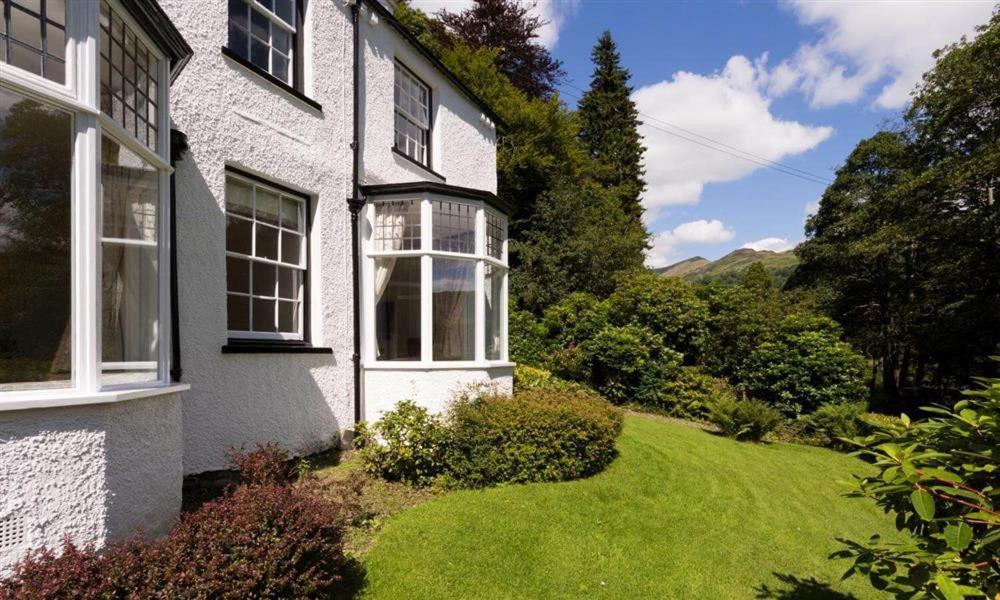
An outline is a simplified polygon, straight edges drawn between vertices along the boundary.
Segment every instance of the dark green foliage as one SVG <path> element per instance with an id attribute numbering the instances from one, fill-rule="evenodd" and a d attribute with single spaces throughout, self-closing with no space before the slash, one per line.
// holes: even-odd
<path id="1" fill-rule="evenodd" d="M 737 375 L 739 384 L 752 396 L 763 399 L 789 416 L 810 413 L 824 403 L 861 400 L 865 393 L 864 381 L 865 359 L 839 338 L 839 326 L 828 318 L 797 315 L 784 317 L 775 335 L 755 348 Z"/>
<path id="2" fill-rule="evenodd" d="M 709 420 L 718 427 L 722 434 L 741 440 L 758 442 L 777 427 L 782 420 L 782 416 L 780 412 L 760 400 L 750 399 L 738 400 L 731 395 L 722 394 L 715 397 L 707 404 L 707 415 Z"/>
<path id="3" fill-rule="evenodd" d="M 564 75 L 560 61 L 554 58 L 546 48 L 537 41 L 539 29 L 547 22 L 530 14 L 531 6 L 514 0 L 475 0 L 472 6 L 459 13 L 451 13 L 443 9 L 437 13 L 437 19 L 456 38 L 474 48 L 490 48 L 498 51 L 495 61 L 497 70 L 507 76 L 514 85 L 531 98 L 547 98 L 554 94 L 556 85 Z"/>
<path id="4" fill-rule="evenodd" d="M 614 292 L 608 299 L 610 321 L 617 325 L 633 324 L 646 327 L 658 337 L 660 345 L 683 354 L 685 364 L 694 364 L 705 340 L 708 306 L 698 295 L 695 285 L 679 279 L 662 277 L 645 272 L 619 280 Z"/>
<path id="5" fill-rule="evenodd" d="M 1000 160 L 1000 89 L 996 65 L 1000 62 L 1000 14 L 995 14 L 975 38 L 961 41 L 936 53 L 937 65 L 925 75 L 898 130 L 884 131 L 858 144 L 822 197 L 818 213 L 807 222 L 807 241 L 796 250 L 803 262 L 791 283 L 823 289 L 828 312 L 844 324 L 849 339 L 879 364 L 878 375 L 872 379 L 890 404 L 926 388 L 954 390 L 966 384 L 970 374 L 995 368 L 984 359 L 1000 344 L 1000 238 L 1000 201 L 990 201 L 990 187 L 996 199 Z"/>
<path id="6" fill-rule="evenodd" d="M 896 528 L 908 531 L 915 542 L 904 545 L 886 543 L 876 535 L 864 542 L 842 540 L 846 548 L 836 556 L 855 559 L 847 575 L 864 575 L 877 589 L 885 588 L 901 597 L 927 597 L 959 600 L 968 596 L 993 598 L 1000 595 L 1000 423 L 1000 379 L 983 379 L 979 389 L 965 393 L 965 398 L 952 408 L 940 406 L 923 408 L 934 417 L 912 423 L 904 414 L 900 422 L 879 428 L 874 434 L 856 440 L 862 454 L 872 458 L 880 474 L 856 479 L 857 488 L 850 495 L 870 498 L 886 512 L 896 514 Z"/>
<path id="7" fill-rule="evenodd" d="M 641 400 L 640 408 L 681 418 L 698 420 L 706 417 L 708 405 L 720 396 L 735 397 L 735 392 L 727 381 L 704 374 L 697 367 L 683 367 L 676 377 L 668 378 L 660 382 L 657 388 Z"/>
<path id="8" fill-rule="evenodd" d="M 591 57 L 595 67 L 589 88 L 579 100 L 580 137 L 594 162 L 596 170 L 593 175 L 602 186 L 613 191 L 618 198 L 623 211 L 632 218 L 636 227 L 642 229 L 641 216 L 643 212 L 640 197 L 645 188 L 642 158 L 645 149 L 638 131 L 639 121 L 637 108 L 631 97 L 630 73 L 621 64 L 621 58 L 610 32 L 606 30 L 593 48 Z"/>
<path id="9" fill-rule="evenodd" d="M 607 303 L 599 301 L 597 297 L 589 293 L 577 292 L 567 296 L 559 302 L 547 308 L 544 313 L 541 321 L 545 334 L 556 343 L 562 346 L 574 346 L 592 338 L 608 324 L 609 318 L 609 307 Z"/>
<path id="10" fill-rule="evenodd" d="M 355 448 L 359 449 L 364 464 L 369 472 L 391 481 L 402 481 L 419 487 L 430 485 L 445 472 L 444 454 L 448 440 L 448 429 L 440 417 L 431 414 L 424 408 L 411 401 L 402 401 L 373 424 L 359 423 L 355 429 Z"/>
<path id="11" fill-rule="evenodd" d="M 622 429 L 622 414 L 593 392 L 554 389 L 550 387 L 541 387 L 519 392 L 513 396 L 486 395 L 475 398 L 461 398 L 450 409 L 448 419 L 451 432 L 447 458 L 449 476 L 462 487 L 484 487 L 501 483 L 519 483 L 576 479 L 594 474 L 605 468 L 616 457 L 615 442 Z"/>
<path id="12" fill-rule="evenodd" d="M 822 445 L 827 446 L 841 448 L 845 447 L 847 443 L 842 440 L 853 438 L 869 431 L 871 427 L 865 419 L 867 414 L 867 406 L 864 402 L 848 401 L 827 403 L 818 407 L 814 412 L 799 419 L 803 427 L 803 432 Z"/>
<path id="13" fill-rule="evenodd" d="M 518 310 L 512 305 L 508 311 L 509 351 L 510 358 L 514 363 L 532 365 L 544 365 L 555 348 L 554 343 L 547 338 L 545 330 L 533 314 L 527 311 Z"/>
<path id="14" fill-rule="evenodd" d="M 609 325 L 578 347 L 588 369 L 592 386 L 613 403 L 620 404 L 634 401 L 641 403 L 654 400 L 660 384 L 679 375 L 682 357 L 678 352 L 663 347 L 658 336 L 648 328 L 638 325 L 613 326 Z"/>
<path id="15" fill-rule="evenodd" d="M 711 284 L 698 288 L 698 295 L 707 303 L 709 316 L 707 320 L 701 363 L 707 371 L 718 376 L 733 379 L 741 372 L 749 356 L 759 345 L 773 336 L 786 308 L 780 297 L 772 291 L 766 293 L 759 289 L 754 290 L 746 286 L 726 286 L 719 284 Z"/>

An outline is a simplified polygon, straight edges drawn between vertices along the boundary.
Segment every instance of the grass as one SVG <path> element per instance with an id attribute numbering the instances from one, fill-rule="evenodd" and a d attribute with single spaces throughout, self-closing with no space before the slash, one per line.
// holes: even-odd
<path id="1" fill-rule="evenodd" d="M 891 538 L 898 537 L 888 518 L 864 500 L 844 498 L 836 481 L 867 468 L 860 461 L 829 450 L 788 444 L 754 445 L 736 442 L 689 426 L 650 417 L 629 415 L 619 444 L 620 456 L 607 471 L 590 479 L 566 483 L 524 485 L 450 493 L 427 500 L 388 519 L 363 559 L 367 579 L 362 594 L 370 598 L 559 598 L 587 596 L 637 598 L 875 598 L 872 589 L 861 579 L 838 581 L 847 564 L 826 558 L 838 547 L 835 537 L 865 539 L 876 531 Z"/>

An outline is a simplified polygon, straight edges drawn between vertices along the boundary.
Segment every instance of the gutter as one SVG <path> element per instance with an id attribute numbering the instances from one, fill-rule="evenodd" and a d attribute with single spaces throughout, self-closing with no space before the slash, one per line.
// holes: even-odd
<path id="1" fill-rule="evenodd" d="M 176 167 L 182 156 L 188 149 L 187 135 L 176 129 L 170 129 L 170 165 L 172 169 L 169 180 L 169 192 L 170 214 L 169 233 L 170 287 L 171 343 L 170 382 L 180 382 L 182 376 L 180 342 L 177 253 L 177 237 Z"/>
<path id="2" fill-rule="evenodd" d="M 361 167 L 360 144 L 360 71 L 362 54 L 360 24 L 360 0 L 354 0 L 351 4 L 353 39 L 353 128 L 351 145 L 352 153 L 352 183 L 351 196 L 346 200 L 351 216 L 353 321 L 353 353 L 352 357 L 354 385 L 354 419 L 356 424 L 362 420 L 361 405 L 361 364 L 360 263 L 359 214 L 366 201 L 360 191 L 360 171 Z"/>

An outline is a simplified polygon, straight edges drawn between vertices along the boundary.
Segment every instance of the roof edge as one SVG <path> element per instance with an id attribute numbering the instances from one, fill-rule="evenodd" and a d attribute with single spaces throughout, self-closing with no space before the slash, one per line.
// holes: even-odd
<path id="1" fill-rule="evenodd" d="M 498 129 L 503 129 L 507 128 L 505 121 L 498 115 L 488 103 L 464 84 L 453 71 L 445 65 L 404 26 L 394 16 L 379 0 L 363 0 L 377 13 L 389 23 L 394 29 L 462 92 L 466 96 L 481 108 L 488 117 L 495 122 Z"/>
<path id="2" fill-rule="evenodd" d="M 190 59 L 193 54 L 192 49 L 160 6 L 157 0 L 123 0 L 122 4 L 131 15 L 160 48 L 166 52 L 170 58 L 171 68 L 170 81 L 173 82 Z"/>
<path id="3" fill-rule="evenodd" d="M 362 185 L 361 190 L 367 196 L 383 196 L 401 194 L 426 193 L 434 193 L 466 199 L 483 201 L 495 209 L 509 216 L 514 212 L 511 204 L 501 199 L 495 194 L 488 191 L 436 182 L 426 181 L 415 181 L 400 183 Z"/>

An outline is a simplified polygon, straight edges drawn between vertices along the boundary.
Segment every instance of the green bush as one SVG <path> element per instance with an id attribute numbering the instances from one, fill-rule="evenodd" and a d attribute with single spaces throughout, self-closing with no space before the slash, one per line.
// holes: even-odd
<path id="1" fill-rule="evenodd" d="M 555 348 L 555 344 L 548 339 L 545 329 L 532 313 L 526 311 L 516 310 L 512 303 L 509 310 L 508 326 L 509 336 L 509 349 L 510 359 L 517 363 L 540 365 L 546 364 L 550 354 Z"/>
<path id="2" fill-rule="evenodd" d="M 788 417 L 812 412 L 825 403 L 836 403 L 861 400 L 865 394 L 865 359 L 848 344 L 840 340 L 839 327 L 831 319 L 801 315 L 791 315 L 784 318 L 779 329 L 771 340 L 760 344 L 750 355 L 737 378 L 739 383 L 751 396 L 762 399 L 781 410 Z"/>
<path id="3" fill-rule="evenodd" d="M 845 438 L 850 439 L 867 432 L 868 426 L 864 419 L 868 407 L 864 402 L 847 401 L 822 404 L 814 413 L 800 417 L 805 433 L 819 439 L 822 446 L 843 447 L 848 444 L 842 440 Z"/>
<path id="4" fill-rule="evenodd" d="M 561 301 L 545 310 L 541 322 L 546 335 L 557 344 L 564 347 L 575 346 L 593 337 L 608 324 L 609 314 L 609 307 L 607 303 L 599 301 L 596 297 L 591 294 L 577 292 L 569 295 Z"/>
<path id="5" fill-rule="evenodd" d="M 498 484 L 576 479 L 597 473 L 612 461 L 616 454 L 615 440 L 622 430 L 622 414 L 593 392 L 535 388 L 520 392 L 513 396 L 489 395 L 458 398 L 451 407 L 447 419 L 449 431 L 446 459 L 448 475 L 456 486 L 476 488 Z"/>
<path id="6" fill-rule="evenodd" d="M 864 542 L 841 540 L 846 547 L 834 556 L 855 559 L 845 576 L 863 575 L 877 588 L 892 591 L 897 597 L 960 599 L 966 597 L 1000 598 L 1000 411 L 1000 379 L 982 379 L 981 388 L 970 392 L 952 408 L 937 406 L 922 409 L 935 417 L 913 422 L 903 414 L 899 422 L 879 428 L 874 434 L 854 440 L 861 448 L 858 453 L 871 458 L 879 471 L 878 475 L 857 478 L 851 495 L 870 498 L 887 513 L 895 513 L 896 528 L 907 531 L 912 541 L 906 544 L 889 543 L 875 536 Z"/>
<path id="7" fill-rule="evenodd" d="M 782 421 L 782 416 L 780 412 L 762 401 L 754 399 L 739 400 L 729 395 L 720 395 L 709 402 L 707 407 L 708 419 L 717 426 L 723 434 L 741 440 L 759 442 L 769 433 L 775 429 Z"/>
<path id="8" fill-rule="evenodd" d="M 395 409 L 384 414 L 381 419 L 372 424 L 358 423 L 355 432 L 355 447 L 359 450 L 363 463 L 368 471 L 390 481 L 402 481 L 417 486 L 428 486 L 445 472 L 444 454 L 447 441 L 448 429 L 439 417 L 431 414 L 424 408 L 411 401 L 404 401 L 397 404 Z"/>
<path id="9" fill-rule="evenodd" d="M 702 419 L 706 417 L 708 404 L 720 396 L 734 397 L 734 392 L 727 381 L 704 374 L 696 367 L 683 367 L 675 377 L 664 378 L 651 393 L 639 394 L 645 401 L 640 405 L 644 408 L 676 417 L 688 419 Z"/>
<path id="10" fill-rule="evenodd" d="M 651 273 L 645 273 L 621 279 L 614 293 L 607 299 L 610 323 L 619 326 L 641 325 L 658 337 L 658 345 L 681 353 L 688 364 L 693 364 L 703 347 L 708 319 L 708 308 L 706 303 L 698 297 L 696 286 L 682 279 L 662 276 Z"/>
<path id="11" fill-rule="evenodd" d="M 679 353 L 662 347 L 657 336 L 647 328 L 635 325 L 607 326 L 591 339 L 584 342 L 580 347 L 591 374 L 591 381 L 597 391 L 613 403 L 618 404 L 647 401 L 661 383 L 679 375 L 682 358 Z"/>
<path id="12" fill-rule="evenodd" d="M 587 389 L 582 385 L 575 382 L 566 380 L 556 376 L 550 371 L 541 368 L 518 364 L 514 369 L 514 388 L 517 393 L 525 390 L 541 388 L 547 389 L 570 390 L 582 390 Z"/>

